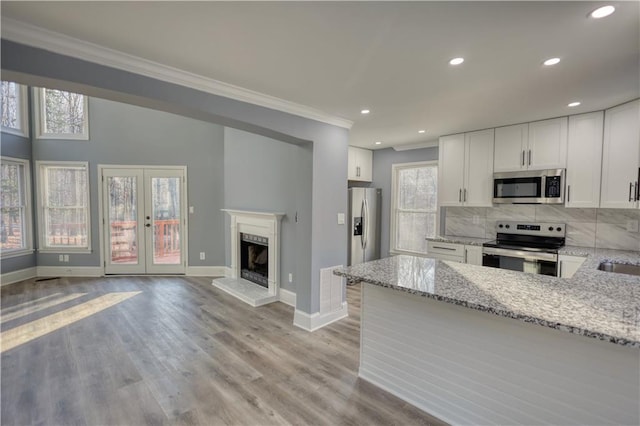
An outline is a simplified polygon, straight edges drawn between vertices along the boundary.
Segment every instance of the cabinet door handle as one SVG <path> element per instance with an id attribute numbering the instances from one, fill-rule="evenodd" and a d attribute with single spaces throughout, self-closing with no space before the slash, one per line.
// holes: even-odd
<path id="1" fill-rule="evenodd" d="M 523 150 L 522 153 L 522 166 L 526 165 L 525 164 L 525 150 Z"/>
<path id="2" fill-rule="evenodd" d="M 634 201 L 632 197 L 633 183 L 634 182 L 630 182 L 629 193 L 629 202 L 630 202 Z"/>
<path id="3" fill-rule="evenodd" d="M 559 261 L 558 264 L 558 277 L 562 278 L 562 266 L 563 262 L 561 261 Z"/>
<path id="4" fill-rule="evenodd" d="M 467 200 L 467 190 L 465 187 L 464 191 L 464 195 L 463 200 L 465 203 Z"/>
<path id="5" fill-rule="evenodd" d="M 528 150 L 528 163 L 529 167 L 531 165 L 532 157 L 532 151 L 530 150 Z"/>
<path id="6" fill-rule="evenodd" d="M 435 246 L 436 245 L 432 246 L 432 248 L 437 249 L 447 250 L 452 251 L 456 251 L 456 248 L 451 248 L 447 247 Z"/>
<path id="7" fill-rule="evenodd" d="M 568 185 L 567 188 L 567 202 L 570 202 L 570 185 Z"/>
<path id="8" fill-rule="evenodd" d="M 462 189 L 459 189 L 459 202 L 462 202 Z"/>
<path id="9" fill-rule="evenodd" d="M 636 181 L 634 185 L 634 195 L 635 201 L 638 201 L 640 198 L 638 194 L 638 187 L 639 189 L 638 181 Z"/>

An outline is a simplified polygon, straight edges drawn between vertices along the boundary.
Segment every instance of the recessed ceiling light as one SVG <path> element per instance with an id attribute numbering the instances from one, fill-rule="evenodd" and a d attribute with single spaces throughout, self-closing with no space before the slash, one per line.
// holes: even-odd
<path id="1" fill-rule="evenodd" d="M 454 58 L 449 61 L 449 64 L 454 65 L 458 65 L 463 63 L 464 62 L 464 58 L 460 57 L 456 57 L 458 58 Z"/>
<path id="2" fill-rule="evenodd" d="M 581 103 L 577 101 L 573 102 L 572 102 L 568 104 L 568 107 L 575 107 L 580 105 Z"/>
<path id="3" fill-rule="evenodd" d="M 361 114 L 369 114 L 370 112 L 370 110 L 368 109 L 363 109 L 362 111 L 361 109 Z"/>
<path id="4" fill-rule="evenodd" d="M 609 5 L 598 8 L 592 12 L 591 12 L 590 16 L 593 18 L 597 19 L 605 17 L 610 15 L 615 11 L 615 7 L 610 5 Z"/>
<path id="5" fill-rule="evenodd" d="M 382 144 L 382 142 L 380 141 L 376 141 L 375 144 L 378 145 Z"/>
<path id="6" fill-rule="evenodd" d="M 556 58 L 551 58 L 544 61 L 543 63 L 545 66 L 549 66 L 557 64 L 560 62 L 560 58 Z"/>
<path id="7" fill-rule="evenodd" d="M 427 131 L 425 130 L 419 130 L 418 133 L 421 134 L 425 133 Z"/>

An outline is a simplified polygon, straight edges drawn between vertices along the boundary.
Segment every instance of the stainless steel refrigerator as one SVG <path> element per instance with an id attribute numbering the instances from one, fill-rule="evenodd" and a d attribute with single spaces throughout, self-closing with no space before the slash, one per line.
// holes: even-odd
<path id="1" fill-rule="evenodd" d="M 381 200 L 381 189 L 377 188 L 349 188 L 349 249 L 348 264 L 353 265 L 373 260 L 379 259 L 380 255 L 380 222 Z"/>

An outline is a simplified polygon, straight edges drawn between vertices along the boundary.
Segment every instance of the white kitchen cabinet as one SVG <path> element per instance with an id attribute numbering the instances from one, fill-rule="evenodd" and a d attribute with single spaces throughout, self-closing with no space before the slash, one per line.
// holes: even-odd
<path id="1" fill-rule="evenodd" d="M 602 160 L 602 178 L 600 208 L 621 208 L 626 209 L 638 207 L 640 170 L 640 99 L 610 109 L 605 111 L 603 151 Z"/>
<path id="2" fill-rule="evenodd" d="M 478 246 L 464 245 L 465 253 L 465 263 L 470 264 L 482 266 L 482 246 Z"/>
<path id="3" fill-rule="evenodd" d="M 599 207 L 600 199 L 600 188 L 604 113 L 600 111 L 591 113 L 577 115 L 569 117 L 566 178 L 565 207 L 586 208 L 594 208 Z"/>
<path id="4" fill-rule="evenodd" d="M 566 167 L 568 122 L 567 116 L 553 119 L 540 121 L 529 123 L 529 129 L 527 159 L 527 163 L 528 169 L 533 170 L 553 169 Z"/>
<path id="5" fill-rule="evenodd" d="M 501 127 L 495 129 L 494 169 L 494 172 L 505 172 L 522 170 L 526 170 L 527 166 L 525 154 L 528 148 L 528 123 Z"/>
<path id="6" fill-rule="evenodd" d="M 442 137 L 439 146 L 439 195 L 439 206 L 476 206 L 483 207 L 492 205 L 493 150 L 494 138 L 494 129 L 480 131 Z"/>
<path id="7" fill-rule="evenodd" d="M 427 241 L 427 256 L 436 259 L 453 261 L 461 263 L 465 263 L 465 246 L 462 244 L 451 243 L 435 241 Z"/>
<path id="8" fill-rule="evenodd" d="M 372 182 L 372 171 L 373 167 L 372 163 L 373 157 L 373 151 L 349 146 L 348 151 L 348 180 Z"/>
<path id="9" fill-rule="evenodd" d="M 503 127 L 495 129 L 494 172 L 503 172 L 525 170 L 538 170 L 562 168 L 566 168 L 567 140 L 567 117 L 553 119 Z"/>
<path id="10" fill-rule="evenodd" d="M 571 278 L 580 267 L 586 259 L 586 257 L 574 256 L 563 255 L 559 255 L 558 260 L 558 277 L 563 278 Z"/>

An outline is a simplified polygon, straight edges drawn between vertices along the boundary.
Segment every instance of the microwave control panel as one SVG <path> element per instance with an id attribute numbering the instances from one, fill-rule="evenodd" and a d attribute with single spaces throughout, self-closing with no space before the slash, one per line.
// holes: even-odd
<path id="1" fill-rule="evenodd" d="M 559 198 L 561 195 L 561 176 L 546 176 L 545 198 Z"/>

